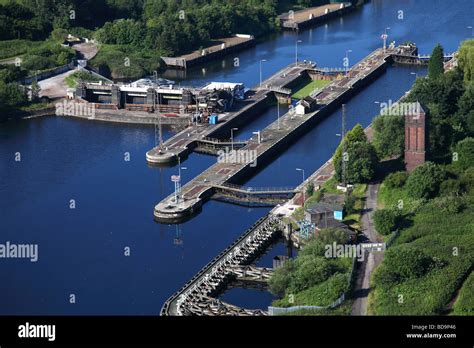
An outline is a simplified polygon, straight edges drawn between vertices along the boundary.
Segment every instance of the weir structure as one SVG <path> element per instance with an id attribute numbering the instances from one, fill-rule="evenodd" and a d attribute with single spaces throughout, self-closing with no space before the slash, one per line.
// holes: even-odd
<path id="1" fill-rule="evenodd" d="M 261 310 L 243 309 L 233 305 L 225 303 L 214 297 L 233 280 L 261 282 L 270 277 L 272 272 L 268 269 L 260 269 L 249 265 L 261 252 L 268 245 L 279 236 L 284 228 L 283 222 L 275 215 L 269 214 L 259 220 L 240 237 L 199 271 L 194 277 L 165 302 L 159 315 L 169 316 L 210 315 L 225 315 L 256 316 L 267 315 L 266 311 Z"/>

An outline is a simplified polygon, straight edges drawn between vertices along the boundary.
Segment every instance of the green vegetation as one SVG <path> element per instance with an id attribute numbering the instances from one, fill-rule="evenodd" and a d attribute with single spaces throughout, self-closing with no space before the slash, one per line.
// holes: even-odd
<path id="1" fill-rule="evenodd" d="M 345 214 L 343 222 L 353 229 L 356 230 L 361 230 L 361 218 L 365 203 L 365 193 L 367 189 L 367 184 L 356 184 L 350 193 L 346 194 L 344 207 L 346 215 Z"/>
<path id="2" fill-rule="evenodd" d="M 472 81 L 468 80 L 471 76 L 469 72 L 473 67 L 472 59 L 469 59 L 474 40 L 469 40 L 462 43 L 460 50 L 460 59 L 463 63 L 459 67 L 452 70 L 435 78 L 421 78 L 416 81 L 411 92 L 404 101 L 407 102 L 414 102 L 419 101 L 423 106 L 428 114 L 427 118 L 429 134 L 428 139 L 428 153 L 432 160 L 449 162 L 452 157 L 452 147 L 460 140 L 464 139 L 465 137 L 474 135 L 474 85 Z"/>
<path id="3" fill-rule="evenodd" d="M 85 71 L 77 71 L 72 74 L 66 77 L 65 81 L 68 87 L 73 88 L 77 86 L 81 81 L 84 82 L 95 82 L 104 81 L 104 80 L 97 76 L 92 74 L 92 73 Z"/>
<path id="4" fill-rule="evenodd" d="M 460 141 L 454 146 L 453 157 L 453 165 L 461 169 L 466 169 L 470 167 L 474 166 L 474 138 L 469 137 Z"/>
<path id="5" fill-rule="evenodd" d="M 12 60 L 12 57 L 20 57 L 24 54 L 28 52 L 29 50 L 37 48 L 44 44 L 42 41 L 18 40 L 7 40 L 5 41 L 0 41 L 0 59 L 4 60 L 8 58 Z"/>
<path id="6" fill-rule="evenodd" d="M 326 253 L 326 245 L 330 245 L 334 242 L 338 244 L 345 244 L 348 239 L 346 232 L 335 228 L 329 228 L 321 231 L 317 237 L 309 240 L 301 250 L 296 259 L 287 261 L 283 267 L 276 270 L 269 282 L 269 288 L 272 293 L 282 298 L 274 302 L 274 306 L 281 306 L 286 307 L 298 305 L 328 306 L 336 300 L 349 289 L 349 276 L 352 265 L 352 259 L 348 258 L 330 258 Z"/>
<path id="7" fill-rule="evenodd" d="M 474 315 L 474 273 L 471 273 L 467 279 L 464 283 L 458 295 L 458 297 L 454 305 L 452 315 Z"/>
<path id="8" fill-rule="evenodd" d="M 300 310 L 280 315 L 289 316 L 346 316 L 351 315 L 352 311 L 352 301 L 347 300 L 339 306 L 331 309 L 330 308 L 314 309 L 306 309 Z"/>
<path id="9" fill-rule="evenodd" d="M 398 188 L 400 188 L 404 186 L 406 182 L 408 177 L 408 173 L 400 171 L 399 172 L 391 173 L 385 178 L 384 183 L 389 189 Z"/>
<path id="10" fill-rule="evenodd" d="M 315 80 L 313 81 L 301 88 L 292 95 L 292 98 L 297 99 L 302 99 L 308 96 L 316 89 L 322 88 L 329 84 L 331 82 L 327 80 Z"/>
<path id="11" fill-rule="evenodd" d="M 372 126 L 374 130 L 374 138 L 372 142 L 377 154 L 379 158 L 389 158 L 395 156 L 403 155 L 405 138 L 404 129 L 404 116 L 390 115 L 381 115 L 374 118 Z"/>
<path id="12" fill-rule="evenodd" d="M 472 270 L 474 262 L 474 169 L 471 118 L 473 114 L 471 71 L 473 65 L 466 52 L 470 51 L 471 42 L 464 42 L 461 49 L 464 55 L 459 68 L 444 74 L 438 74 L 439 63 L 434 62 L 442 51 L 438 46 L 434 51 L 429 77 L 417 80 L 411 93 L 406 99 L 410 101 L 418 100 L 425 106 L 429 133 L 429 156 L 435 162 L 428 162 L 417 168 L 409 175 L 398 172 L 388 175 L 379 189 L 379 203 L 386 210 L 377 210 L 375 217 L 376 229 L 382 233 L 389 232 L 396 227 L 400 232 L 390 249 L 386 252 L 384 261 L 373 274 L 374 292 L 370 295 L 372 313 L 379 315 L 425 315 L 446 313 L 453 298 L 462 286 L 454 306 L 453 314 L 472 315 L 474 310 L 473 301 Z M 399 221 L 394 220 L 399 215 Z"/>
<path id="13" fill-rule="evenodd" d="M 440 166 L 431 162 L 427 162 L 421 166 L 417 167 L 411 174 L 408 178 L 406 183 L 408 192 L 411 197 L 417 199 L 424 199 L 431 198 L 437 195 L 441 184 L 444 180 L 446 178 L 446 174 L 443 168 Z"/>
<path id="14" fill-rule="evenodd" d="M 444 51 L 441 45 L 439 43 L 433 50 L 429 61 L 428 70 L 428 75 L 430 79 L 435 79 L 443 75 L 444 71 Z"/>
<path id="15" fill-rule="evenodd" d="M 340 144 L 335 153 L 333 160 L 336 174 L 335 175 L 337 180 L 342 181 L 343 179 L 343 166 L 342 162 L 345 161 L 345 179 L 346 183 L 367 183 L 374 177 L 376 168 L 378 161 L 377 155 L 372 144 L 368 142 L 367 138 L 361 125 L 359 124 L 346 134 L 342 144 Z M 343 148 L 345 145 L 345 154 L 343 154 Z"/>
<path id="16" fill-rule="evenodd" d="M 469 40 L 464 42 L 463 43 L 459 50 L 458 56 L 458 60 L 460 68 L 464 74 L 464 78 L 466 82 L 474 82 L 474 40 Z"/>
<path id="17" fill-rule="evenodd" d="M 39 40 L 51 39 L 59 44 L 70 34 L 81 37 L 95 38 L 103 46 L 91 64 L 110 76 L 121 78 L 140 77 L 160 68 L 160 55 L 176 56 L 209 46 L 213 40 L 239 33 L 250 34 L 258 38 L 279 30 L 279 21 L 277 17 L 280 11 L 324 4 L 329 0 L 265 0 L 261 1 L 249 0 L 236 1 L 216 0 L 138 0 L 134 1 L 112 0 L 59 0 L 51 1 L 10 0 L 0 2 L 0 59 L 16 57 L 42 45 Z M 65 61 L 65 53 L 52 52 L 47 55 L 41 54 L 26 58 L 30 70 L 43 70 L 53 66 L 53 61 Z"/>
<path id="18" fill-rule="evenodd" d="M 399 219 L 399 212 L 394 209 L 377 209 L 374 214 L 374 221 L 377 232 L 383 235 L 388 235 L 395 231 L 398 225 Z"/>

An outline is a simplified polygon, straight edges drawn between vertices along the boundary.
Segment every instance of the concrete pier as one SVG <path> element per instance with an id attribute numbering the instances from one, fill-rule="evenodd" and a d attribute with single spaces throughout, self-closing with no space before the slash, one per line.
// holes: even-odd
<path id="1" fill-rule="evenodd" d="M 283 14 L 279 16 L 282 28 L 288 30 L 299 30 L 306 27 L 320 23 L 336 16 L 340 16 L 354 9 L 351 3 L 347 2 L 348 3 L 341 3 L 329 4 L 305 9 L 298 11 L 291 11 L 288 13 Z"/>
<path id="2" fill-rule="evenodd" d="M 206 138 L 219 138 L 228 137 L 230 132 L 231 128 L 240 126 L 253 117 L 263 112 L 272 102 L 275 94 L 285 94 L 291 95 L 291 89 L 286 88 L 298 82 L 305 72 L 314 68 L 310 63 L 300 63 L 296 65 L 293 63 L 278 72 L 266 80 L 263 81 L 261 86 L 255 87 L 248 92 L 248 98 L 240 103 L 233 111 L 226 113 L 216 125 L 202 124 L 192 125 L 186 129 L 167 140 L 162 146 L 158 146 L 147 152 L 146 157 L 147 162 L 151 164 L 163 164 L 175 162 L 179 156 L 182 160 L 197 147 L 199 141 Z"/>
<path id="3" fill-rule="evenodd" d="M 300 116 L 291 111 L 280 117 L 280 120 L 273 123 L 260 132 L 260 136 L 255 136 L 248 140 L 248 144 L 239 151 L 253 151 L 256 155 L 256 160 L 259 166 L 263 165 L 277 155 L 279 151 L 286 149 L 290 144 L 320 120 L 327 116 L 345 101 L 384 71 L 388 63 L 392 61 L 391 56 L 399 50 L 395 48 L 386 50 L 378 49 L 354 66 L 345 77 L 333 81 L 314 95 L 318 105 L 318 110 Z M 234 183 L 247 177 L 255 171 L 256 167 L 246 163 L 217 163 L 187 183 L 182 189 L 180 197 L 176 202 L 174 194 L 167 197 L 155 206 L 154 215 L 158 221 L 169 222 L 174 222 L 195 212 L 202 206 L 203 202 L 211 197 L 215 190 L 215 186 L 221 186 L 227 183 Z"/>

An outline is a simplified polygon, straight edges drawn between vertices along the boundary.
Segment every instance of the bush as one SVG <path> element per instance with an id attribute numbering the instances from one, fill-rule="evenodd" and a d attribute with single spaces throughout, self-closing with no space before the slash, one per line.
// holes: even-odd
<path id="1" fill-rule="evenodd" d="M 443 212 L 445 213 L 452 214 L 456 214 L 460 212 L 461 212 L 464 207 L 464 198 L 459 196 L 450 195 L 450 196 L 441 197 L 437 198 L 434 202 L 435 206 Z"/>
<path id="2" fill-rule="evenodd" d="M 307 185 L 306 190 L 306 194 L 309 198 L 310 197 L 313 195 L 314 191 L 315 188 L 313 183 L 311 182 Z"/>
<path id="3" fill-rule="evenodd" d="M 384 185 L 391 189 L 396 188 L 400 188 L 404 186 L 406 182 L 408 177 L 408 173 L 400 171 L 401 172 L 398 172 L 392 173 L 387 176 L 384 181 Z"/>
<path id="4" fill-rule="evenodd" d="M 268 285 L 269 291 L 276 296 L 283 297 L 289 285 L 291 278 L 292 272 L 294 271 L 295 267 L 293 260 L 288 260 L 283 267 L 276 269 L 272 276 L 269 280 Z"/>
<path id="5" fill-rule="evenodd" d="M 474 138 L 468 137 L 458 142 L 454 148 L 454 152 L 453 161 L 454 166 L 463 170 L 474 166 Z"/>
<path id="6" fill-rule="evenodd" d="M 374 212 L 374 219 L 375 227 L 378 232 L 383 235 L 388 235 L 396 230 L 399 219 L 399 214 L 395 210 L 389 209 L 380 209 Z"/>
<path id="7" fill-rule="evenodd" d="M 317 239 L 316 237 L 316 241 L 318 241 L 324 245 L 330 245 L 334 243 L 339 244 L 347 244 L 348 240 L 348 236 L 346 232 L 342 229 L 331 227 L 333 228 L 328 228 L 322 229 L 319 233 Z"/>
<path id="8" fill-rule="evenodd" d="M 296 260 L 297 267 L 290 281 L 288 289 L 293 292 L 298 292 L 320 283 L 327 279 L 331 275 L 334 273 L 334 266 L 328 262 L 324 257 L 302 256 Z"/>
<path id="9" fill-rule="evenodd" d="M 463 190 L 462 185 L 460 181 L 456 179 L 447 179 L 441 183 L 439 191 L 441 196 L 455 195 L 460 194 Z"/>
<path id="10" fill-rule="evenodd" d="M 418 249 L 398 247 L 399 248 L 392 248 L 387 250 L 385 254 L 384 263 L 389 270 L 394 273 L 393 277 L 403 281 L 412 278 L 418 278 L 424 275 L 430 269 L 433 264 L 432 258 L 428 256 Z"/>
<path id="11" fill-rule="evenodd" d="M 27 55 L 24 60 L 23 64 L 23 68 L 27 70 L 33 71 L 40 70 L 45 70 L 54 67 L 54 61 L 46 57 L 41 56 L 37 55 Z"/>
<path id="12" fill-rule="evenodd" d="M 346 194 L 344 204 L 344 208 L 346 215 L 349 215 L 357 212 L 357 210 L 355 207 L 356 202 L 357 200 L 355 196 L 351 194 Z"/>
<path id="13" fill-rule="evenodd" d="M 446 177 L 446 172 L 438 165 L 431 162 L 426 162 L 425 164 L 416 168 L 410 175 L 407 180 L 406 185 L 407 190 L 409 195 L 413 198 L 420 199 L 427 199 L 435 197 L 438 194 L 440 185 Z"/>

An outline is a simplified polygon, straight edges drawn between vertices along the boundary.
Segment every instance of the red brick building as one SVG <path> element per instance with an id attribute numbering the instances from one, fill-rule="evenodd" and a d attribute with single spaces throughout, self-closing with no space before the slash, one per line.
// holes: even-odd
<path id="1" fill-rule="evenodd" d="M 415 107 L 410 109 L 405 116 L 405 162 L 407 171 L 411 172 L 417 167 L 425 163 L 426 151 L 426 116 L 424 111 L 420 104 L 416 103 Z"/>

